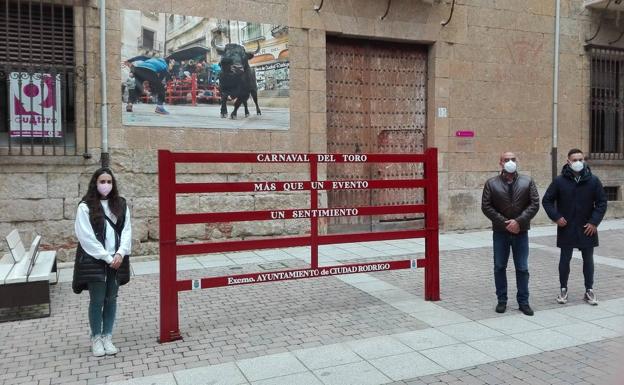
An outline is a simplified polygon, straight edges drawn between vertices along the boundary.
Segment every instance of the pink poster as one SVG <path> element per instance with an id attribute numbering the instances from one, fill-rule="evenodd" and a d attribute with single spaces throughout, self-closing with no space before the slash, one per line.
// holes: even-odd
<path id="1" fill-rule="evenodd" d="M 31 74 L 12 72 L 10 78 L 10 137 L 62 137 L 62 126 L 60 80 L 60 75 L 56 75 L 56 80 L 53 79 L 52 75 L 36 73 Z"/>

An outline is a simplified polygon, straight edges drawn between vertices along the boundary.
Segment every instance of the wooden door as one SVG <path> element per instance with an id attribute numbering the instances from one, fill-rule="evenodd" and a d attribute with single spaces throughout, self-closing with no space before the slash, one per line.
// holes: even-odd
<path id="1" fill-rule="evenodd" d="M 424 151 L 426 127 L 426 73 L 427 51 L 425 46 L 327 37 L 327 127 L 328 153 L 420 153 Z M 377 206 L 422 203 L 423 195 L 421 189 L 390 189 L 386 190 L 364 190 L 328 191 L 328 207 Z M 327 173 L 329 180 L 356 179 L 402 179 L 422 177 L 422 166 L 409 164 L 329 164 Z M 328 224 L 329 232 L 370 231 L 379 228 L 399 228 L 413 226 L 412 220 L 419 219 L 413 214 L 401 214 L 384 216 L 331 218 Z"/>

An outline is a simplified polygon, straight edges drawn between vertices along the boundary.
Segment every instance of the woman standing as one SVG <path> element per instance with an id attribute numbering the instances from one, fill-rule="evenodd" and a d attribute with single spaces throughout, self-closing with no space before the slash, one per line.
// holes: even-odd
<path id="1" fill-rule="evenodd" d="M 90 323 L 92 352 L 94 356 L 113 355 L 119 351 L 112 342 L 112 332 L 116 314 L 116 304 L 118 288 L 129 281 L 129 257 L 131 249 L 131 228 L 130 213 L 125 200 L 119 195 L 116 181 L 111 170 L 107 168 L 100 168 L 92 176 L 86 193 L 78 206 L 75 223 L 75 232 L 79 242 L 76 256 L 72 288 L 77 294 L 86 289 L 89 291 L 90 301 L 88 314 Z"/>

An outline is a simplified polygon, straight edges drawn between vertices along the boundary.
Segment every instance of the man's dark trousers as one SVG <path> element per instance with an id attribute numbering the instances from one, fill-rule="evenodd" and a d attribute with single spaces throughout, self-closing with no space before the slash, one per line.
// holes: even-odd
<path id="1" fill-rule="evenodd" d="M 513 259 L 516 273 L 517 289 L 517 300 L 519 305 L 524 304 L 529 304 L 529 293 L 528 284 L 529 280 L 528 263 L 529 246 L 528 243 L 528 231 L 523 231 L 517 234 L 513 234 L 506 231 L 493 231 L 493 238 L 494 264 L 494 274 L 497 298 L 499 303 L 507 303 L 507 284 L 506 269 L 510 254 L 510 250 L 513 254 Z"/>

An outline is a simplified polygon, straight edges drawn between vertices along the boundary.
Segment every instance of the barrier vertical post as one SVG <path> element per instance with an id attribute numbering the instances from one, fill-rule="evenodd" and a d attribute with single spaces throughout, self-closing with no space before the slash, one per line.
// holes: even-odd
<path id="1" fill-rule="evenodd" d="M 318 268 L 318 217 L 311 217 L 311 268 L 315 269 Z M 318 181 L 318 167 L 317 158 L 314 155 L 310 161 L 310 179 L 313 184 Z M 311 209 L 318 209 L 318 192 L 313 188 L 310 189 L 311 197 Z"/>
<path id="2" fill-rule="evenodd" d="M 168 104 L 172 104 L 173 85 L 174 80 L 171 80 L 167 82 L 166 93 L 166 103 Z"/>
<path id="3" fill-rule="evenodd" d="M 197 93 L 197 76 L 194 72 L 192 75 L 191 88 L 191 95 L 192 105 L 195 106 L 196 106 Z"/>
<path id="4" fill-rule="evenodd" d="M 425 221 L 426 236 L 425 243 L 426 250 L 425 269 L 425 300 L 437 301 L 440 300 L 439 267 L 439 245 L 438 234 L 439 230 L 438 215 L 438 185 L 437 148 L 428 148 L 425 153 L 425 176 L 427 183 L 425 190 L 425 202 L 426 206 Z"/>
<path id="5" fill-rule="evenodd" d="M 159 209 L 160 249 L 160 333 L 159 343 L 170 342 L 181 338 L 179 329 L 178 308 L 178 292 L 176 286 L 177 272 L 175 248 L 176 244 L 176 236 L 175 213 L 176 209 L 175 190 L 175 166 L 171 152 L 167 150 L 158 150 Z"/>

